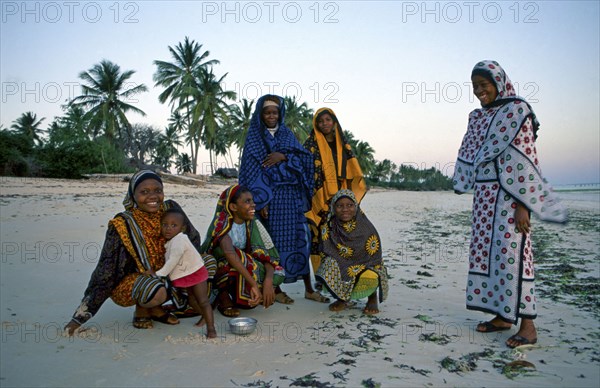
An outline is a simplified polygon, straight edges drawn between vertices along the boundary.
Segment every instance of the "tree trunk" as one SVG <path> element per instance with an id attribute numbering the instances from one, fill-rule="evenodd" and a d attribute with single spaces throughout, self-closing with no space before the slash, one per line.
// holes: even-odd
<path id="1" fill-rule="evenodd" d="M 202 119 L 198 124 L 198 132 L 194 132 L 194 136 L 195 142 L 196 151 L 193 160 L 193 173 L 197 175 L 197 162 L 199 150 L 199 147 L 201 143 L 202 134 L 204 126 L 204 119 Z"/>
<path id="2" fill-rule="evenodd" d="M 192 161 L 196 161 L 197 157 L 196 155 L 197 151 L 197 147 L 195 145 L 192 126 L 191 124 L 190 117 L 190 112 L 188 102 L 188 97 L 186 97 L 186 116 L 188 127 L 188 133 L 190 137 L 190 141 L 191 157 Z M 196 171 L 196 169 L 195 164 L 194 162 L 193 172 L 195 175 Z M 194 149 L 194 147 L 196 149 L 196 153 Z"/>

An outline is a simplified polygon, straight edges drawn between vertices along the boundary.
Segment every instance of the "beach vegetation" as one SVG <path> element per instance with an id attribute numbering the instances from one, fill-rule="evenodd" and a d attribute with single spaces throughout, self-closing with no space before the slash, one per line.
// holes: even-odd
<path id="1" fill-rule="evenodd" d="M 23 135 L 32 145 L 35 144 L 39 145 L 42 144 L 41 134 L 45 131 L 40 128 L 41 123 L 46 119 L 44 118 L 38 119 L 36 114 L 32 112 L 27 112 L 18 117 L 14 122 L 11 127 L 14 131 Z"/>
<path id="2" fill-rule="evenodd" d="M 161 129 L 148 124 L 131 122 L 128 116 L 134 114 L 144 117 L 146 113 L 137 107 L 135 97 L 149 90 L 147 85 L 132 81 L 136 70 L 123 70 L 118 64 L 105 59 L 78 74 L 81 84 L 81 93 L 62 106 L 64 115 L 54 118 L 46 130 L 42 126 L 45 117 L 39 118 L 34 112 L 28 111 L 16 119 L 9 130 L 2 129 L 0 171 L 3 175 L 42 176 L 60 178 L 79 178 L 86 174 L 99 173 L 122 173 L 141 168 L 161 169 L 168 172 L 172 167 L 179 173 L 197 173 L 200 146 L 208 150 L 210 163 L 207 172 L 213 175 L 221 157 L 230 168 L 238 167 L 255 104 L 254 99 L 238 98 L 237 93 L 226 88 L 225 82 L 226 74 L 219 76 L 213 71 L 220 61 L 210 57 L 210 52 L 195 40 L 185 37 L 183 41 L 168 47 L 169 60 L 154 60 L 155 71 L 153 75 L 154 87 L 162 89 L 158 97 L 159 102 L 171 106 L 167 125 Z M 397 165 L 387 159 L 376 161 L 374 148 L 366 141 L 355 138 L 352 132 L 344 129 L 344 135 L 359 163 L 368 185 L 405 190 L 446 190 L 451 188 L 450 179 L 434 168 L 421 170 L 409 165 Z M 311 133 L 314 110 L 294 95 L 283 97 L 286 110 L 285 124 L 302 144 Z M 185 145 L 189 146 L 189 153 L 179 153 Z M 232 154 L 232 149 L 237 149 L 237 155 Z"/>
<path id="3" fill-rule="evenodd" d="M 164 91 L 159 96 L 159 102 L 164 103 L 168 102 L 171 107 L 172 112 L 178 112 L 183 120 L 182 128 L 186 132 L 185 141 L 190 147 L 192 173 L 196 174 L 197 170 L 198 153 L 203 140 L 211 142 L 222 123 L 226 105 L 225 99 L 235 99 L 235 93 L 222 88 L 222 83 L 225 75 L 217 79 L 212 70 L 213 66 L 220 63 L 217 59 L 208 59 L 211 53 L 207 50 L 203 50 L 202 45 L 186 36 L 184 42 L 180 42 L 173 47 L 168 47 L 172 62 L 157 60 L 153 61 L 156 68 L 153 78 L 157 87 L 163 87 Z"/>
<path id="4" fill-rule="evenodd" d="M 120 66 L 108 60 L 102 60 L 99 64 L 95 64 L 88 70 L 80 73 L 79 78 L 84 82 L 81 86 L 82 94 L 69 101 L 69 106 L 78 107 L 84 110 L 89 129 L 93 137 L 104 135 L 110 141 L 124 135 L 124 131 L 131 136 L 131 125 L 125 114 L 133 112 L 145 117 L 146 113 L 128 102 L 136 95 L 148 90 L 144 84 L 132 84 L 131 78 L 136 71 L 132 70 L 121 71 Z"/>
<path id="5" fill-rule="evenodd" d="M 23 133 L 6 129 L 2 129 L 0 132 L 0 174 L 10 176 L 29 176 L 29 166 L 28 159 L 33 151 L 33 144 L 27 136 Z"/>

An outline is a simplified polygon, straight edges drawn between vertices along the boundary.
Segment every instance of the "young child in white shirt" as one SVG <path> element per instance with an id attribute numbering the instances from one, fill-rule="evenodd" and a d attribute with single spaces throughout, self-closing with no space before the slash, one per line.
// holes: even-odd
<path id="1" fill-rule="evenodd" d="M 185 233 L 185 215 L 180 209 L 170 208 L 164 214 L 161 221 L 161 232 L 166 241 L 165 265 L 155 273 L 159 276 L 168 276 L 175 287 L 187 289 L 188 294 L 193 294 L 201 309 L 202 319 L 194 325 L 198 326 L 207 325 L 207 338 L 216 338 L 217 334 L 215 329 L 213 312 L 208 297 L 208 288 L 207 284 L 208 274 L 202 258 Z"/>

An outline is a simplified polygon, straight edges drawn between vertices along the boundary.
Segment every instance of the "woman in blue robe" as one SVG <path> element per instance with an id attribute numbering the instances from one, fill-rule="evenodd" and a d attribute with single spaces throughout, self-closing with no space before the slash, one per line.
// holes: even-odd
<path id="1" fill-rule="evenodd" d="M 266 95 L 258 99 L 251 121 L 244 147 L 240 169 L 239 183 L 252 191 L 259 219 L 267 229 L 280 255 L 280 263 L 285 269 L 286 276 L 285 283 L 291 283 L 303 278 L 305 285 L 307 298 L 315 294 L 310 281 L 310 267 L 309 263 L 310 241 L 308 225 L 304 213 L 310 209 L 313 190 L 314 175 L 313 156 L 299 142 L 293 133 L 284 123 L 285 107 L 283 98 L 275 95 Z M 292 299 L 280 290 L 276 290 L 276 301 L 288 304 L 294 303 Z"/>

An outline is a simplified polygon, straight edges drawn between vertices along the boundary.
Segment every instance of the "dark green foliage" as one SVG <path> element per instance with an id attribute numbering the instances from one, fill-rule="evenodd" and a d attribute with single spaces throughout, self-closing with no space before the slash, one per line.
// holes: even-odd
<path id="1" fill-rule="evenodd" d="M 31 141 L 25 134 L 6 130 L 2 130 L 0 133 L 0 175 L 17 176 L 27 176 L 29 173 L 29 165 L 27 159 L 27 157 L 33 153 L 33 144 Z"/>
<path id="2" fill-rule="evenodd" d="M 37 152 L 37 159 L 41 165 L 42 170 L 41 175 L 54 178 L 81 178 L 83 174 L 96 173 L 120 173 L 128 171 L 123 153 L 115 148 L 106 138 L 101 137 L 94 140 L 90 140 L 86 138 L 75 138 L 69 141 L 64 141 L 57 143 L 50 142 Z"/>
<path id="3" fill-rule="evenodd" d="M 371 173 L 367 179 L 367 183 L 371 185 L 414 191 L 451 190 L 453 187 L 451 178 L 444 175 L 438 170 L 433 167 L 421 170 L 409 165 L 401 165 L 398 167 L 392 162 L 387 159 L 381 162 L 377 162 Z"/>

